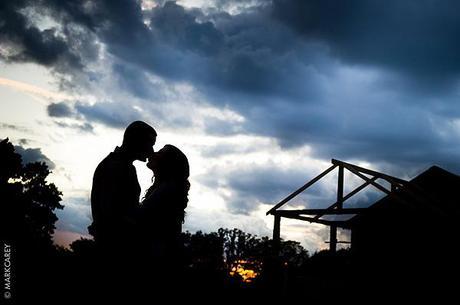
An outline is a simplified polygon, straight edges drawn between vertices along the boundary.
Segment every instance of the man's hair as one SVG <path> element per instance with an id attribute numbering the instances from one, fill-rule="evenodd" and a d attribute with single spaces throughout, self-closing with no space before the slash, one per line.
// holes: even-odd
<path id="1" fill-rule="evenodd" d="M 123 145 L 128 146 L 136 146 L 143 142 L 152 137 L 156 137 L 157 135 L 155 129 L 146 123 L 142 121 L 134 121 L 127 127 L 124 133 L 123 141 Z"/>

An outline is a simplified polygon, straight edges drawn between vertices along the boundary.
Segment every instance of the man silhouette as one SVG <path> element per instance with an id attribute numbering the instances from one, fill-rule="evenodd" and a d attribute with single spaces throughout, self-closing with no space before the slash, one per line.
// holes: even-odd
<path id="1" fill-rule="evenodd" d="M 140 187 L 137 178 L 136 170 L 132 163 L 136 160 L 144 161 L 152 154 L 157 134 L 153 127 L 141 121 L 135 121 L 125 129 L 122 146 L 118 147 L 99 163 L 94 174 L 91 195 L 91 203 L 93 222 L 88 229 L 95 239 L 97 246 L 105 253 L 110 252 L 110 257 L 118 253 L 135 250 L 129 248 L 134 245 L 136 237 L 136 216 L 139 205 Z"/>
<path id="2" fill-rule="evenodd" d="M 153 154 L 153 146 L 156 140 L 157 133 L 151 126 L 141 121 L 135 121 L 125 129 L 122 146 L 118 147 L 99 163 L 94 173 L 91 195 L 91 203 L 93 222 L 88 228 L 89 233 L 94 236 L 98 252 L 97 260 L 95 260 L 93 285 L 90 285 L 91 293 L 100 300 L 118 302 L 136 299 L 142 296 L 139 286 L 142 282 L 139 275 L 142 268 L 142 261 L 137 250 L 138 243 L 137 216 L 139 205 L 140 188 L 135 168 L 132 163 L 136 160 L 146 161 L 149 156 Z"/>

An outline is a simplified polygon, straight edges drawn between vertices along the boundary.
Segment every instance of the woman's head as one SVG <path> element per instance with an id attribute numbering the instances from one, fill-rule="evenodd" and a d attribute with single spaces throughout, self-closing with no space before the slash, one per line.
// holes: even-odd
<path id="1" fill-rule="evenodd" d="M 188 180 L 189 174 L 189 164 L 186 155 L 176 147 L 172 145 L 166 145 L 161 149 L 154 153 L 149 157 L 147 165 L 153 172 L 155 177 L 155 182 L 146 192 L 145 198 L 149 198 L 152 193 L 162 185 L 168 185 L 174 189 L 174 199 L 170 202 L 175 204 L 171 207 L 176 211 L 179 220 L 183 223 L 188 200 L 188 193 L 190 188 L 190 184 Z"/>
<path id="2" fill-rule="evenodd" d="M 151 169 L 154 173 L 155 179 L 166 180 L 174 180 L 178 181 L 183 180 L 187 180 L 189 176 L 189 165 L 188 160 L 184 153 L 176 147 L 168 144 L 158 151 L 154 153 L 150 156 L 148 160 L 147 167 Z"/>

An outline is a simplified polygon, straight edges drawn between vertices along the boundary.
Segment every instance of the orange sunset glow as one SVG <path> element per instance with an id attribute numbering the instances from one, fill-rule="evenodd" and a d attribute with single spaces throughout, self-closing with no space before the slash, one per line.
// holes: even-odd
<path id="1" fill-rule="evenodd" d="M 255 262 L 247 260 L 236 260 L 232 265 L 231 263 L 231 268 L 229 274 L 232 276 L 240 276 L 243 282 L 246 283 L 250 283 L 256 278 L 260 275 L 261 263 L 259 262 Z"/>

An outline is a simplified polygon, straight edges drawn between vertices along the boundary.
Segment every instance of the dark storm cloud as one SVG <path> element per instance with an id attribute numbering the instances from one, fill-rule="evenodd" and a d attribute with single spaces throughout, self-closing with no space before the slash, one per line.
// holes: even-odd
<path id="1" fill-rule="evenodd" d="M 206 56 L 211 56 L 216 55 L 223 46 L 224 40 L 224 35 L 216 29 L 213 23 L 209 21 L 198 23 L 196 19 L 198 17 L 192 12 L 186 11 L 183 7 L 171 2 L 167 2 L 163 7 L 153 11 L 150 20 L 151 27 L 161 40 L 171 45 L 180 50 L 188 50 Z"/>
<path id="2" fill-rule="evenodd" d="M 120 88 L 125 91 L 129 91 L 133 95 L 138 98 L 147 100 L 152 101 L 163 101 L 167 98 L 164 92 L 164 87 L 157 83 L 151 80 L 151 75 L 141 69 L 137 66 L 130 65 L 125 63 L 115 63 L 112 68 L 112 75 L 114 75 L 117 81 Z"/>
<path id="3" fill-rule="evenodd" d="M 347 100 L 346 96 L 329 107 L 325 104 L 322 108 L 313 107 L 271 107 L 263 109 L 249 120 L 245 127 L 258 134 L 267 134 L 276 137 L 281 145 L 287 149 L 306 143 L 312 145 L 314 155 L 319 158 L 335 158 L 345 160 L 365 160 L 372 163 L 394 163 L 395 167 L 410 169 L 417 167 L 423 167 L 435 163 L 460 173 L 460 165 L 457 161 L 460 156 L 460 143 L 458 143 L 458 132 L 452 124 L 452 120 L 439 115 L 429 106 L 417 107 L 412 99 L 404 94 L 396 95 L 396 99 L 401 102 L 389 102 L 377 99 L 371 102 L 369 95 L 355 96 L 356 100 Z"/>
<path id="4" fill-rule="evenodd" d="M 350 1 L 316 0 L 274 0 L 272 12 L 274 17 L 303 35 L 305 39 L 316 39 L 322 41 L 331 46 L 334 53 L 345 60 L 357 63 L 371 64 L 387 66 L 392 69 L 407 72 L 414 76 L 427 78 L 431 80 L 442 79 L 447 80 L 458 75 L 460 67 L 460 44 L 457 38 L 460 33 L 460 20 L 458 16 L 460 5 L 459 1 L 444 1 L 440 2 L 428 0 L 418 1 L 376 1 L 354 0 Z"/>
<path id="5" fill-rule="evenodd" d="M 46 7 L 62 20 L 70 20 L 97 34 L 111 52 L 127 62 L 135 63 L 157 74 L 176 80 L 187 80 L 206 87 L 269 95 L 278 92 L 285 98 L 293 94 L 303 98 L 309 91 L 305 87 L 313 88 L 301 67 L 318 68 L 318 62 L 331 60 L 322 55 L 333 55 L 347 62 L 383 66 L 399 71 L 413 72 L 414 76 L 427 78 L 431 80 L 451 80 L 459 71 L 460 44 L 456 40 L 459 31 L 456 2 L 435 3 L 431 1 L 388 1 L 384 2 L 355 0 L 346 2 L 278 0 L 269 5 L 271 1 L 254 1 L 266 4 L 234 16 L 226 13 L 206 14 L 198 9 L 188 10 L 173 2 L 167 1 L 149 13 L 142 12 L 138 1 L 88 1 L 82 4 L 71 1 L 38 1 L 42 6 Z M 27 6 L 26 2 L 20 1 L 6 7 L 11 15 L 17 14 L 19 8 Z M 44 38 L 51 46 L 38 44 L 37 49 L 56 50 L 56 54 L 60 53 L 53 39 Z M 242 1 L 216 1 L 215 6 L 239 5 Z M 25 41 L 34 41 L 18 29 L 14 35 Z M 145 15 L 150 18 L 150 28 L 145 23 Z M 12 27 L 5 29 L 6 34 L 13 32 Z M 43 56 L 52 60 L 56 55 Z"/>
<path id="6" fill-rule="evenodd" d="M 174 2 L 164 2 L 150 11 L 142 11 L 138 1 L 40 1 L 33 5 L 44 7 L 63 27 L 64 40 L 54 29 L 40 31 L 35 26 L 28 27 L 19 10 L 30 3 L 22 1 L 8 3 L 4 17 L 11 23 L 2 23 L 2 40 L 20 45 L 20 54 L 24 59 L 46 64 L 65 61 L 83 63 L 97 59 L 97 50 L 89 36 L 102 43 L 115 62 L 112 70 L 119 79 L 119 86 L 130 91 L 134 96 L 148 100 L 152 91 L 146 78 L 150 74 L 160 77 L 170 84 L 181 82 L 189 83 L 217 107 L 227 107 L 245 117 L 245 121 L 238 126 L 216 121 L 207 122 L 206 131 L 224 135 L 240 132 L 274 137 L 283 148 L 309 144 L 316 156 L 364 160 L 410 167 L 436 163 L 456 168 L 455 161 L 460 157 L 457 132 L 451 126 L 460 115 L 455 106 L 459 98 L 458 85 L 460 66 L 460 33 L 459 3 L 454 1 L 359 1 L 276 0 L 262 1 L 234 15 L 227 13 L 224 8 L 241 4 L 241 1 L 216 1 L 217 10 L 187 9 Z M 113 127 L 121 127 L 140 114 L 128 106 L 115 112 L 113 104 L 97 104 L 91 105 L 77 105 L 75 110 L 87 120 L 103 123 Z M 79 65 L 68 64 L 70 74 Z M 364 71 L 371 71 L 375 76 L 361 75 Z M 346 68 L 357 73 L 342 74 Z"/>
<path id="7" fill-rule="evenodd" d="M 82 102 L 77 102 L 72 104 L 64 102 L 57 103 L 52 103 L 47 106 L 47 111 L 49 116 L 57 119 L 55 122 L 59 127 L 77 129 L 84 132 L 92 132 L 94 128 L 90 122 L 94 122 L 101 123 L 107 126 L 115 128 L 124 128 L 133 121 L 142 119 L 144 115 L 137 109 L 126 103 L 102 102 L 94 104 L 90 104 Z M 72 122 L 67 122 L 59 119 L 64 119 L 66 118 L 77 119 L 78 123 Z"/>
<path id="8" fill-rule="evenodd" d="M 310 90 L 302 90 L 303 81 L 297 80 L 294 76 L 303 76 L 303 68 L 296 65 L 297 57 L 301 54 L 309 57 L 317 65 L 325 64 L 319 58 L 321 49 L 316 46 L 303 46 L 303 42 L 298 42 L 294 34 L 270 20 L 269 10 L 264 7 L 260 12 L 235 16 L 224 13 L 213 15 L 206 15 L 198 9 L 188 10 L 173 2 L 167 2 L 162 6 L 156 8 L 148 14 L 141 12 L 140 7 L 135 1 L 108 1 L 88 2 L 91 9 L 87 9 L 83 6 L 72 6 L 71 11 L 67 1 L 49 2 L 49 9 L 53 9 L 62 16 L 86 28 L 97 36 L 106 46 L 108 51 L 117 57 L 120 61 L 117 67 L 118 72 L 127 63 L 140 71 L 145 70 L 173 81 L 188 81 L 210 94 L 212 90 L 269 95 L 273 94 L 302 96 Z M 139 93 L 141 84 L 133 82 L 127 83 L 134 93 Z M 126 80 L 130 79 L 132 73 L 129 69 L 124 71 Z M 144 23 L 148 21 L 149 27 Z"/>
<path id="9" fill-rule="evenodd" d="M 40 148 L 24 148 L 21 146 L 15 146 L 15 151 L 22 156 L 22 160 L 23 164 L 25 164 L 33 162 L 42 162 L 46 163 L 51 170 L 55 168 L 55 164 L 46 156 L 43 154 Z"/>
<path id="10" fill-rule="evenodd" d="M 56 125 L 62 128 L 68 128 L 81 131 L 82 132 L 93 132 L 94 128 L 92 124 L 87 121 L 80 119 L 85 117 L 85 114 L 89 116 L 92 120 L 96 121 L 100 121 L 107 122 L 108 125 L 117 125 L 116 118 L 110 116 L 106 114 L 102 117 L 98 117 L 98 113 L 93 113 L 91 109 L 92 107 L 88 105 L 83 104 L 80 102 L 74 103 L 62 102 L 57 103 L 52 103 L 47 106 L 47 112 L 49 116 L 55 119 L 54 122 Z M 74 120 L 70 122 L 65 120 L 69 118 Z M 75 123 L 75 119 L 77 120 Z"/>
<path id="11" fill-rule="evenodd" d="M 142 119 L 143 115 L 139 111 L 132 107 L 128 104 L 118 104 L 107 102 L 103 103 L 97 103 L 93 105 L 78 103 L 75 106 L 76 111 L 81 115 L 82 115 L 89 121 L 99 122 L 111 127 L 120 128 L 124 128 L 132 122 L 138 120 Z"/>
<path id="12" fill-rule="evenodd" d="M 70 117 L 74 115 L 72 108 L 64 102 L 61 102 L 57 103 L 52 103 L 47 106 L 47 111 L 49 116 L 54 117 Z"/>
<path id="13" fill-rule="evenodd" d="M 289 98 L 311 96 L 312 86 L 303 86 L 306 82 L 314 82 L 314 78 L 305 73 L 303 64 L 297 59 L 306 55 L 316 67 L 321 66 L 321 48 L 299 42 L 291 32 L 271 21 L 266 8 L 256 13 L 233 16 L 224 13 L 205 17 L 195 10 L 187 10 L 172 2 L 167 2 L 163 7 L 155 9 L 152 15 L 150 26 L 158 48 L 156 57 L 151 57 L 152 71 L 174 80 L 184 80 L 191 81 L 201 90 L 214 97 L 218 103 L 247 103 L 254 95 L 269 96 L 276 95 Z M 296 76 L 305 76 L 301 81 Z M 168 64 L 165 68 L 164 63 Z"/>
<path id="14" fill-rule="evenodd" d="M 141 33 L 144 40 L 132 39 L 135 47 L 130 51 L 143 55 L 137 58 L 153 71 L 172 79 L 191 80 L 197 85 L 201 83 L 208 89 L 215 87 L 222 90 L 272 96 L 278 92 L 286 99 L 292 95 L 305 98 L 316 86 L 309 79 L 303 68 L 317 69 L 314 74 L 325 70 L 332 57 L 348 63 L 375 66 L 408 74 L 408 83 L 414 77 L 425 85 L 435 86 L 456 81 L 460 67 L 460 45 L 457 41 L 460 26 L 455 3 L 445 2 L 441 4 L 430 1 L 388 1 L 384 3 L 375 1 L 356 1 L 338 3 L 334 1 L 274 1 L 272 6 L 262 6 L 258 9 L 232 16 L 224 13 L 206 15 L 200 10 L 187 10 L 171 1 L 153 10 L 150 20 L 151 32 L 138 25 L 131 27 Z M 133 57 L 128 49 L 115 46 L 113 50 L 127 59 Z M 149 54 L 138 47 L 148 47 Z M 200 69 L 190 70 L 194 66 Z"/>
<path id="15" fill-rule="evenodd" d="M 47 66 L 53 66 L 60 60 L 65 61 L 66 65 L 74 67 L 80 67 L 80 61 L 78 56 L 70 50 L 67 40 L 59 34 L 55 28 L 44 29 L 42 30 L 30 22 L 35 16 L 27 16 L 27 12 L 22 11 L 26 8 L 33 8 L 34 1 L 3 1 L 0 5 L 0 44 L 8 51 L 0 52 L 0 58 L 9 62 L 19 61 L 20 62 L 35 62 Z M 29 15 L 34 15 L 38 17 L 39 12 L 28 11 Z"/>
<path id="16" fill-rule="evenodd" d="M 140 6 L 134 1 L 106 1 L 88 2 L 84 5 L 77 5 L 67 1 L 45 1 L 40 3 L 67 25 L 63 27 L 69 32 L 72 24 L 77 24 L 95 34 L 120 61 L 115 70 L 126 78 L 123 84 L 138 96 L 145 97 L 145 82 L 133 81 L 132 75 L 139 77 L 142 73 L 134 73 L 125 67 L 126 62 L 140 71 L 145 70 L 173 81 L 189 81 L 221 104 L 246 104 L 255 95 L 305 98 L 311 96 L 317 81 L 313 72 L 306 73 L 304 65 L 298 62 L 299 57 L 309 57 L 309 64 L 319 67 L 326 62 L 320 58 L 322 49 L 312 45 L 306 46 L 297 40 L 293 33 L 271 21 L 268 9 L 264 8 L 259 12 L 234 16 L 223 13 L 206 17 L 199 9 L 187 10 L 173 2 L 167 2 L 161 7 L 155 8 L 149 15 L 150 28 L 144 22 L 145 14 L 141 13 Z M 68 50 L 73 50 L 71 42 L 75 40 L 67 36 Z M 89 48 L 85 47 L 76 50 L 80 52 Z"/>

